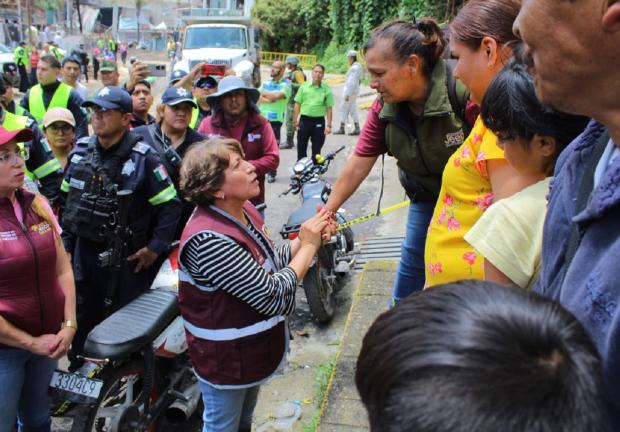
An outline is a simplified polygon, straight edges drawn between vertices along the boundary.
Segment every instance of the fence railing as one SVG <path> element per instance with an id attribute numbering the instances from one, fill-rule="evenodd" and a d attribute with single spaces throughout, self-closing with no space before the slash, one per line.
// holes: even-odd
<path id="1" fill-rule="evenodd" d="M 270 64 L 276 61 L 280 61 L 285 62 L 288 56 L 297 56 L 299 60 L 300 65 L 304 68 L 312 68 L 317 62 L 317 56 L 315 55 L 302 54 L 292 53 L 272 52 L 266 51 L 261 51 L 261 63 L 266 64 Z"/>

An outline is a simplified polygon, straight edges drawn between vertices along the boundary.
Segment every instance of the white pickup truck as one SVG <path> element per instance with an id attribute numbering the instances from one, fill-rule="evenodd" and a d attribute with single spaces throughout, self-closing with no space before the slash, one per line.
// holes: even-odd
<path id="1" fill-rule="evenodd" d="M 222 64 L 233 69 L 237 76 L 241 77 L 248 86 L 260 87 L 260 46 L 258 42 L 258 30 L 252 26 L 249 16 L 235 14 L 243 11 L 220 9 L 191 9 L 188 14 L 182 15 L 182 19 L 188 23 L 183 35 L 180 57 L 174 66 L 174 70 L 180 69 L 188 71 L 197 63 L 202 62 L 213 64 Z"/>

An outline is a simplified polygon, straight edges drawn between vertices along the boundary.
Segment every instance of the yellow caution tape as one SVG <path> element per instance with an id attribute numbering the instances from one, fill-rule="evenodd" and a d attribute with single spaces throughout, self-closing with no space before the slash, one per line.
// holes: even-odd
<path id="1" fill-rule="evenodd" d="M 338 226 L 338 230 L 342 230 L 354 225 L 367 221 L 375 217 L 389 213 L 402 208 L 406 207 L 410 205 L 410 200 L 407 200 L 391 206 L 384 209 L 379 210 L 379 212 L 374 212 L 370 214 L 353 219 L 350 221 L 343 223 Z"/>

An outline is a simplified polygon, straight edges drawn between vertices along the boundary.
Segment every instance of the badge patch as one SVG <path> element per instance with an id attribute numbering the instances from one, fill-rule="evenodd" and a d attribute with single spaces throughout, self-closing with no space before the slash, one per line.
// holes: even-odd
<path id="1" fill-rule="evenodd" d="M 85 182 L 74 178 L 71 178 L 69 184 L 70 182 L 70 187 L 72 187 L 76 189 L 83 190 L 85 186 Z"/>
<path id="2" fill-rule="evenodd" d="M 0 232 L 0 240 L 7 241 L 13 240 L 17 240 L 18 239 L 15 231 L 11 230 L 12 231 L 4 231 Z"/>
<path id="3" fill-rule="evenodd" d="M 48 232 L 51 231 L 51 226 L 47 221 L 46 223 L 45 221 L 38 224 L 34 225 L 31 226 L 31 230 L 37 232 L 41 235 L 43 235 Z"/>
<path id="4" fill-rule="evenodd" d="M 83 159 L 83 156 L 79 154 L 74 154 L 71 158 L 71 163 L 73 164 L 77 164 L 79 162 Z"/>
<path id="5" fill-rule="evenodd" d="M 260 134 L 255 134 L 249 133 L 248 136 L 248 142 L 255 142 L 253 141 L 261 139 L 262 135 Z"/>
<path id="6" fill-rule="evenodd" d="M 130 176 L 135 170 L 135 166 L 134 162 L 130 159 L 128 159 L 124 164 L 121 172 L 123 176 Z"/>
<path id="7" fill-rule="evenodd" d="M 461 128 L 459 131 L 452 133 L 448 133 L 446 134 L 445 145 L 447 147 L 459 146 L 463 143 L 465 138 L 464 133 L 464 132 Z"/>
<path id="8" fill-rule="evenodd" d="M 168 179 L 169 177 L 167 172 L 163 165 L 160 165 L 153 171 L 155 176 L 158 181 L 164 181 Z"/>

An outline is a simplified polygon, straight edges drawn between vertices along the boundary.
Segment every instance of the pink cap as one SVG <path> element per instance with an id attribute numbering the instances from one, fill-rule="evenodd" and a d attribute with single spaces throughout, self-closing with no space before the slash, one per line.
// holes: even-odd
<path id="1" fill-rule="evenodd" d="M 20 129 L 12 131 L 8 131 L 3 127 L 0 126 L 0 146 L 8 143 L 12 141 L 20 142 L 24 142 L 31 141 L 34 137 L 32 130 L 28 129 Z"/>

